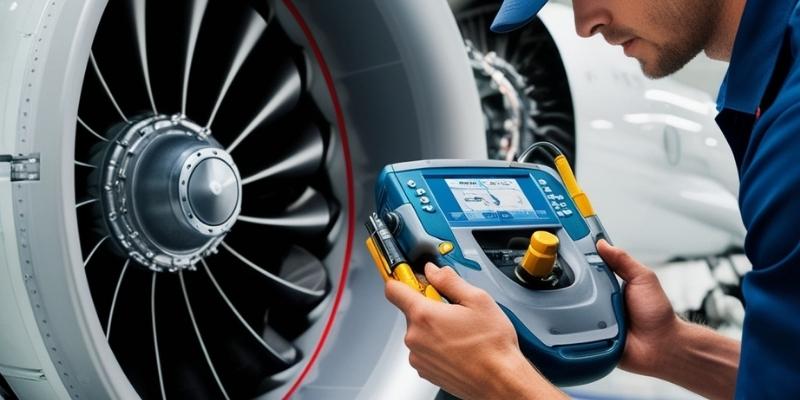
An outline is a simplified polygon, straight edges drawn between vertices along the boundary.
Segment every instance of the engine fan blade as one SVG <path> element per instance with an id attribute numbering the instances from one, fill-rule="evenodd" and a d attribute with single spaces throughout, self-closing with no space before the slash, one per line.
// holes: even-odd
<path id="1" fill-rule="evenodd" d="M 291 110 L 298 103 L 302 89 L 302 82 L 298 68 L 292 61 L 285 61 L 277 74 L 278 84 L 273 92 L 274 94 L 268 98 L 259 111 L 248 124 L 226 149 L 230 153 L 249 135 L 256 129 L 262 125 L 271 121 Z"/>
<path id="2" fill-rule="evenodd" d="M 222 247 L 244 264 L 265 277 L 270 284 L 270 289 L 275 291 L 280 299 L 285 299 L 289 304 L 314 305 L 326 295 L 327 271 L 320 261 L 310 253 L 296 246 L 292 248 L 282 264 L 281 273 L 276 275 L 260 267 L 224 242 L 222 242 Z"/>
<path id="3" fill-rule="evenodd" d="M 252 398 L 267 390 L 262 387 L 265 377 L 279 376 L 285 371 L 289 371 L 300 361 L 300 351 L 293 348 L 289 341 L 264 337 L 264 316 L 269 296 L 257 291 L 252 278 L 217 255 L 199 265 L 201 271 L 183 271 L 177 275 L 168 274 L 162 291 L 162 277 L 159 277 L 158 312 L 158 334 L 164 367 L 164 380 L 168 397 L 199 399 L 228 397 L 233 398 Z M 114 335 L 119 335 L 116 327 Z"/>
<path id="4" fill-rule="evenodd" d="M 109 99 L 118 113 L 123 120 L 127 122 L 128 120 L 125 114 L 120 107 L 109 86 L 101 71 L 99 66 L 96 60 L 93 51 L 90 54 L 90 61 L 93 68 L 96 74 L 98 80 L 101 84 L 105 91 Z"/>
<path id="5" fill-rule="evenodd" d="M 156 272 L 152 274 L 157 283 L 157 289 L 151 291 L 152 333 L 156 357 L 149 365 L 157 368 L 160 364 L 160 373 L 159 390 L 164 398 L 174 398 L 203 400 L 219 399 L 220 395 L 228 392 L 218 374 L 216 363 L 216 353 L 208 352 L 205 341 L 205 331 L 199 329 L 194 312 L 204 312 L 188 299 L 196 293 L 185 287 L 183 274 L 164 274 Z M 229 339 L 233 336 L 223 330 L 223 335 Z M 118 329 L 113 335 L 121 334 Z M 191 311 L 187 306 L 192 306 Z"/>
<path id="6" fill-rule="evenodd" d="M 331 219 L 331 213 L 326 200 L 320 193 L 309 187 L 295 202 L 288 207 L 282 215 L 273 217 L 256 217 L 241 215 L 237 218 L 239 221 L 256 224 L 285 229 L 292 232 L 304 235 L 312 235 L 320 233 L 327 227 Z"/>
<path id="7" fill-rule="evenodd" d="M 223 396 L 227 400 L 231 399 L 230 398 L 221 380 L 209 353 L 202 335 L 195 318 L 194 313 L 183 275 L 183 271 L 179 271 L 180 284 L 186 307 L 196 337 L 204 356 L 204 358 L 214 378 L 214 380 Z"/>
<path id="8" fill-rule="evenodd" d="M 188 38 L 184 63 L 181 102 L 181 114 L 186 115 L 187 111 L 186 108 L 188 92 L 189 79 L 195 51 L 202 21 L 208 5 L 208 0 L 196 0 L 192 2 L 191 16 L 188 33 Z"/>
<path id="9" fill-rule="evenodd" d="M 253 328 L 249 325 L 236 306 L 230 299 L 216 279 L 205 261 L 201 260 L 204 269 L 208 277 L 216 289 L 217 293 L 226 303 L 231 313 L 233 313 L 240 322 L 244 328 L 248 330 L 253 337 L 263 346 L 274 363 L 285 366 L 282 370 L 293 365 L 298 359 L 299 353 L 292 345 L 285 341 L 277 341 L 279 347 L 273 348 L 271 343 L 265 341 L 263 337 L 257 334 Z M 291 351 L 286 347 L 292 347 Z"/>
<path id="10" fill-rule="evenodd" d="M 213 109 L 206 125 L 206 128 L 210 128 L 225 97 L 240 69 L 251 52 L 266 29 L 268 22 L 261 18 L 261 16 L 253 10 L 250 15 L 246 28 L 233 60 L 229 68 L 223 85 L 218 95 Z"/>
<path id="11" fill-rule="evenodd" d="M 265 325 L 262 335 L 263 341 L 269 345 L 282 359 L 289 360 L 294 360 L 299 355 L 297 349 L 277 332 L 268 325 Z"/>
<path id="12" fill-rule="evenodd" d="M 307 291 L 319 294 L 317 300 L 321 298 L 325 291 L 327 284 L 327 275 L 325 267 L 319 259 L 306 250 L 298 246 L 293 246 L 289 253 L 283 261 L 279 275 L 285 280 L 305 289 Z"/>
<path id="13" fill-rule="evenodd" d="M 155 360 L 155 345 L 153 341 L 151 307 L 152 273 L 142 268 L 129 268 L 119 290 L 119 296 L 116 300 L 113 334 L 109 338 L 109 343 L 116 357 L 125 369 L 125 374 L 140 396 L 144 399 L 151 399 L 160 398 L 160 385 Z M 105 286 L 111 286 L 111 281 L 105 279 Z"/>
<path id="14" fill-rule="evenodd" d="M 296 178 L 310 175 L 317 171 L 322 163 L 324 156 L 324 144 L 319 130 L 316 126 L 310 125 L 305 127 L 300 135 L 300 140 L 292 145 L 292 147 L 286 150 L 284 158 L 274 163 L 268 167 L 243 179 L 242 180 L 242 186 L 259 180 L 273 178 Z"/>
<path id="15" fill-rule="evenodd" d="M 280 277 L 287 281 L 310 290 L 320 291 L 324 292 L 327 288 L 329 283 L 326 268 L 318 258 L 308 251 L 298 246 L 293 246 L 281 262 Z M 320 314 L 311 310 L 322 300 L 324 296 L 320 296 L 316 302 L 303 304 L 299 302 L 301 298 L 278 297 L 277 301 L 279 305 L 270 309 L 268 322 L 284 337 L 293 338 L 303 332 Z"/>
<path id="16" fill-rule="evenodd" d="M 82 127 L 88 132 L 99 140 L 104 142 L 108 142 L 108 139 L 99 134 L 85 123 L 79 116 L 77 120 Z"/>
<path id="17" fill-rule="evenodd" d="M 142 70 L 151 107 L 154 114 L 158 114 L 154 99 L 150 78 L 147 46 L 146 31 L 146 19 L 145 15 L 146 9 L 146 4 L 145 0 L 134 0 L 132 5 L 133 7 L 133 15 L 137 41 L 137 45 L 140 63 Z"/>

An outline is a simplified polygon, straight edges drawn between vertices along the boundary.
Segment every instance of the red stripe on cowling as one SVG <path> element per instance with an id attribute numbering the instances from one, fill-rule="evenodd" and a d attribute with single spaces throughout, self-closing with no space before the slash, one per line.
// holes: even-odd
<path id="1" fill-rule="evenodd" d="M 346 247 L 343 260 L 343 265 L 330 315 L 322 332 L 319 340 L 308 362 L 296 380 L 282 398 L 288 400 L 296 392 L 316 361 L 332 328 L 344 290 L 349 268 L 352 251 L 355 223 L 355 206 L 353 173 L 347 131 L 344 116 L 340 102 L 336 92 L 332 76 L 319 47 L 309 27 L 296 7 L 291 0 L 283 0 L 284 4 L 293 16 L 306 37 L 313 54 L 321 70 L 333 104 L 345 162 L 346 178 L 348 221 Z"/>

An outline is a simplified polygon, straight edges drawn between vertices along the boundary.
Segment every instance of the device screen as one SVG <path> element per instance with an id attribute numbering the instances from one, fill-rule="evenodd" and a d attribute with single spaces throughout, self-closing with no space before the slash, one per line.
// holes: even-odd
<path id="1" fill-rule="evenodd" d="M 457 178 L 455 179 L 445 179 L 446 183 L 467 220 L 474 221 L 505 219 L 524 219 L 539 218 L 534 209 L 526 197 L 518 183 L 515 179 L 499 178 Z"/>
<path id="2" fill-rule="evenodd" d="M 497 177 L 467 177 L 452 176 L 428 180 L 448 220 L 457 225 L 507 225 L 540 223 L 545 224 L 554 222 L 554 217 L 547 204 L 531 179 L 527 178 Z"/>

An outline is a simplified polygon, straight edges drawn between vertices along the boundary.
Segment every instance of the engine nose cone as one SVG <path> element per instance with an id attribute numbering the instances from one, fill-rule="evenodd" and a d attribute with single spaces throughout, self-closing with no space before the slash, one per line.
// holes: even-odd
<path id="1" fill-rule="evenodd" d="M 103 152 L 103 172 L 99 186 L 103 191 L 102 200 L 106 211 L 105 220 L 117 249 L 123 255 L 154 271 L 175 271 L 193 267 L 203 256 L 213 253 L 236 221 L 241 208 L 241 178 L 233 159 L 205 129 L 181 116 L 158 115 L 138 119 L 118 127 L 113 144 Z"/>
<path id="2" fill-rule="evenodd" d="M 189 179 L 188 186 L 188 199 L 195 216 L 206 224 L 215 226 L 223 224 L 232 216 L 236 209 L 239 197 L 239 183 L 233 170 L 229 164 L 218 158 L 208 158 L 197 165 Z"/>

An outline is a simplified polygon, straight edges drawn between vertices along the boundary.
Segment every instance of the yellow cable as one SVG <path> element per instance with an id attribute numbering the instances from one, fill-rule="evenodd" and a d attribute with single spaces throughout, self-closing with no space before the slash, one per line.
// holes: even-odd
<path id="1" fill-rule="evenodd" d="M 387 262 L 382 255 L 374 241 L 373 237 L 368 237 L 366 240 L 366 246 L 384 282 L 388 281 L 388 279 L 391 279 L 390 270 Z"/>
<path id="2" fill-rule="evenodd" d="M 419 283 L 412 269 L 407 263 L 402 263 L 394 267 L 393 274 L 394 278 L 399 281 L 405 284 L 413 289 L 418 292 L 423 293 L 423 287 Z"/>
<path id="3" fill-rule="evenodd" d="M 435 301 L 443 302 L 443 299 L 436 289 L 430 284 L 421 284 L 410 265 L 406 263 L 402 263 L 396 266 L 392 273 L 386 259 L 382 255 L 373 238 L 370 237 L 366 239 L 365 244 L 379 273 L 384 281 L 391 279 L 397 280 L 405 284 L 426 297 Z"/>
<path id="4" fill-rule="evenodd" d="M 582 191 L 568 162 L 568 161 L 564 155 L 559 155 L 554 160 L 556 168 L 569 194 L 581 215 L 585 218 L 591 217 L 596 215 L 587 195 Z"/>

